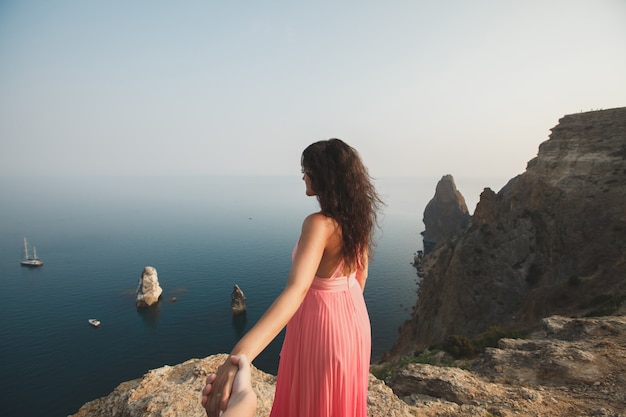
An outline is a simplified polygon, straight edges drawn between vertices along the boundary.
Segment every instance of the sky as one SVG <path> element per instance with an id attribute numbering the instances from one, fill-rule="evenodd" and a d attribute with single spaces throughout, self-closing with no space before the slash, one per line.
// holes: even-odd
<path id="1" fill-rule="evenodd" d="M 523 172 L 560 118 L 567 114 L 626 106 L 626 0 L 426 1 L 225 1 L 22 1 L 0 0 L 0 176 L 43 175 L 111 176 L 140 175 L 299 175 L 301 150 L 314 141 L 338 136 L 358 150 L 374 178 L 439 176 L 511 178 Z"/>

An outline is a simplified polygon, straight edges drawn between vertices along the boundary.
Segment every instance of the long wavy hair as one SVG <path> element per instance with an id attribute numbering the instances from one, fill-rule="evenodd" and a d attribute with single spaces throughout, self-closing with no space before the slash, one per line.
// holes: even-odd
<path id="1" fill-rule="evenodd" d="M 365 256 L 371 256 L 372 250 L 375 245 L 374 237 L 375 229 L 378 224 L 378 212 L 384 204 L 377 192 L 367 169 L 364 165 L 358 152 L 340 139 L 334 138 L 313 143 L 304 150 L 301 159 L 302 170 L 308 176 L 321 208 L 321 213 L 334 219 L 341 228 L 344 260 L 346 267 L 353 269 L 358 265 L 363 263 Z"/>

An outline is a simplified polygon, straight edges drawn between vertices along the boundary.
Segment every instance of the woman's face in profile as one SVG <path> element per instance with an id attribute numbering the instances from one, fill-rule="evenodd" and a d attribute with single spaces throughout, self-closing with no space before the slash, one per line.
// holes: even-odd
<path id="1" fill-rule="evenodd" d="M 314 196 L 316 195 L 312 187 L 311 182 L 310 176 L 307 171 L 303 169 L 303 176 L 302 178 L 305 183 L 306 187 L 306 191 L 305 191 L 307 196 Z"/>

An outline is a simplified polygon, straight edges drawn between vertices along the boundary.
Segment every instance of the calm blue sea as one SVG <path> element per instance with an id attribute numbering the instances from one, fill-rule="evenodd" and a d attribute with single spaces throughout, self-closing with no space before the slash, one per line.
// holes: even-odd
<path id="1" fill-rule="evenodd" d="M 0 416 L 64 416 L 75 413 L 84 403 L 110 393 L 119 383 L 140 377 L 150 369 L 218 353 L 227 353 L 240 337 L 256 321 L 282 289 L 289 270 L 291 251 L 298 237 L 302 219 L 317 208 L 316 199 L 305 197 L 302 179 L 295 177 L 186 177 L 0 178 L 0 370 Z M 365 294 L 371 319 L 373 338 L 373 361 L 380 357 L 395 341 L 398 326 L 407 318 L 416 300 L 417 278 L 411 263 L 413 253 L 421 247 L 422 215 L 439 178 L 403 179 L 377 179 L 377 186 L 387 203 Z M 156 267 L 163 292 L 163 300 L 155 308 L 139 311 L 134 306 L 135 289 L 144 266 Z M 230 294 L 236 282 L 247 295 L 249 312 L 244 320 L 233 320 L 230 310 Z M 23 237 L 27 237 L 45 264 L 40 270 L 20 267 Z M 271 374 L 276 372 L 282 334 L 254 363 Z M 472 212 L 482 187 L 495 185 L 479 180 L 461 189 Z M 86 320 L 93 317 L 103 322 L 99 328 L 92 328 Z"/>

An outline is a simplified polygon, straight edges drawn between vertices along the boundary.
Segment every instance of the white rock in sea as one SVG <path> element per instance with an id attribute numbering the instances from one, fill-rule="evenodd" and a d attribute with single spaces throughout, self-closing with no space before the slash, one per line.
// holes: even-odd
<path id="1" fill-rule="evenodd" d="M 149 307 L 157 302 L 163 291 L 159 284 L 157 273 L 156 269 L 150 266 L 146 266 L 144 269 L 139 281 L 136 298 L 136 307 Z"/>

